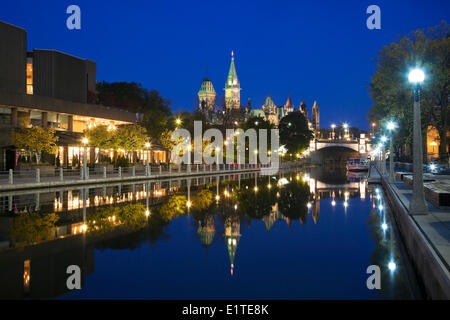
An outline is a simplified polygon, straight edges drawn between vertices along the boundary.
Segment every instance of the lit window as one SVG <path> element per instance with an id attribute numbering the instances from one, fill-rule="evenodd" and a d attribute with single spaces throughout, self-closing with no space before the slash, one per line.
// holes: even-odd
<path id="1" fill-rule="evenodd" d="M 27 94 L 32 95 L 33 95 L 33 67 L 32 63 L 27 63 L 26 72 L 26 84 Z"/>

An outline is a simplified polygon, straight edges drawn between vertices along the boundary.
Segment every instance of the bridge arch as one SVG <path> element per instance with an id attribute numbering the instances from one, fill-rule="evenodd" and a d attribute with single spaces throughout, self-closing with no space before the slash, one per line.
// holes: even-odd
<path id="1" fill-rule="evenodd" d="M 315 151 L 311 152 L 310 156 L 313 163 L 326 165 L 330 167 L 344 167 L 346 164 L 349 158 L 355 158 L 360 156 L 358 149 L 358 145 L 355 149 L 348 145 L 329 145 Z"/>

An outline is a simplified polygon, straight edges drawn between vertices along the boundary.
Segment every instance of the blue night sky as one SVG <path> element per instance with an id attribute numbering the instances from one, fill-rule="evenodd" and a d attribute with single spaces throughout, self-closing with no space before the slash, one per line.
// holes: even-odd
<path id="1" fill-rule="evenodd" d="M 328 127 L 333 122 L 338 124 L 346 121 L 355 126 L 367 128 L 366 114 L 372 103 L 367 90 L 370 77 L 375 69 L 375 58 L 379 49 L 412 30 L 436 25 L 442 20 L 449 22 L 450 1 L 440 0 L 414 1 L 397 0 L 297 1 L 185 1 L 114 1 L 86 1 L 82 0 L 60 1 L 0 1 L 0 20 L 19 26 L 27 30 L 28 48 L 55 49 L 97 62 L 97 80 L 116 81 L 135 81 L 150 89 L 155 88 L 172 101 L 172 110 L 193 110 L 195 97 L 208 68 L 208 75 L 212 80 L 217 93 L 222 94 L 230 62 L 230 51 L 235 51 L 237 72 L 241 83 L 241 102 L 244 106 L 250 97 L 254 108 L 262 106 L 266 95 L 271 94 L 277 105 L 284 104 L 289 94 L 297 108 L 302 99 L 310 110 L 315 99 L 319 103 L 321 114 L 321 127 Z M 66 29 L 66 9 L 71 3 L 81 7 L 81 30 L 75 31 Z M 374 3 L 381 8 L 381 30 L 367 30 L 366 25 L 366 8 Z"/>

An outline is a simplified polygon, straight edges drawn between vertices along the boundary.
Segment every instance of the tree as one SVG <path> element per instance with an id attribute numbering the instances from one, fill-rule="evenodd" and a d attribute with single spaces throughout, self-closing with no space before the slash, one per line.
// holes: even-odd
<path id="1" fill-rule="evenodd" d="M 425 30 L 417 30 L 412 32 L 398 41 L 382 48 L 378 54 L 375 74 L 372 76 L 369 90 L 373 103 L 368 115 L 370 121 L 382 122 L 391 118 L 396 119 L 401 130 L 396 134 L 397 140 L 408 144 L 412 143 L 412 118 L 413 90 L 407 79 L 407 72 L 415 66 L 424 69 L 427 77 L 422 87 L 421 95 L 422 127 L 425 134 L 429 125 L 437 127 L 440 138 L 440 153 L 445 155 L 447 146 L 447 137 L 449 113 L 448 104 L 450 77 L 450 30 L 447 22 L 443 22 L 439 25 Z"/>
<path id="2" fill-rule="evenodd" d="M 45 129 L 38 126 L 28 128 L 22 128 L 17 131 L 13 132 L 12 138 L 13 144 L 19 149 L 24 150 L 29 153 L 31 158 L 33 154 L 36 156 L 36 161 L 39 165 L 41 157 L 43 151 L 49 154 L 55 154 L 57 150 L 56 142 L 60 139 L 55 135 L 55 131 L 53 128 L 49 128 Z"/>
<path id="3" fill-rule="evenodd" d="M 301 153 L 308 148 L 310 140 L 313 138 L 313 135 L 310 129 L 309 129 L 307 120 L 303 114 L 299 111 L 295 111 L 290 113 L 281 119 L 279 125 L 280 144 L 285 146 L 289 153 Z"/>
<path id="4" fill-rule="evenodd" d="M 85 130 L 84 134 L 86 138 L 87 138 L 89 142 L 89 146 L 95 147 L 101 149 L 110 149 L 117 150 L 118 146 L 117 146 L 116 130 L 108 130 L 107 126 L 103 125 L 100 125 L 87 130 Z M 98 157 L 98 154 L 95 156 Z"/>
<path id="5" fill-rule="evenodd" d="M 134 152 L 145 148 L 145 144 L 148 140 L 145 128 L 137 124 L 128 125 L 120 126 L 114 136 L 116 141 L 115 144 L 127 152 Z"/>
<path id="6" fill-rule="evenodd" d="M 98 101 L 100 104 L 122 108 L 134 112 L 138 112 L 143 114 L 142 126 L 146 128 L 148 134 L 156 140 L 166 128 L 173 129 L 173 126 L 170 120 L 172 114 L 170 108 L 171 100 L 163 98 L 157 90 L 150 90 L 143 88 L 140 83 L 130 82 L 116 82 L 110 83 L 104 81 L 97 83 Z"/>
<path id="7" fill-rule="evenodd" d="M 43 241 L 55 239 L 56 223 L 60 218 L 55 213 L 45 214 L 41 214 L 37 212 L 24 212 L 14 219 L 11 227 L 9 231 L 10 236 L 15 244 L 20 247 L 31 244 Z"/>

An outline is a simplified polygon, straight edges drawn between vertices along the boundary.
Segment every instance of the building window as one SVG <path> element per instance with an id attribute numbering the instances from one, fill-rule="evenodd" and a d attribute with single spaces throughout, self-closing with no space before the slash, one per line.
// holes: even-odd
<path id="1" fill-rule="evenodd" d="M 33 95 L 33 64 L 28 61 L 27 63 L 26 72 L 26 84 L 27 94 L 32 95 Z"/>
<path id="2" fill-rule="evenodd" d="M 47 117 L 47 123 L 48 127 L 51 127 L 57 129 L 62 129 L 67 130 L 68 128 L 68 117 L 67 115 L 59 114 L 51 112 L 48 112 Z"/>
<path id="3" fill-rule="evenodd" d="M 30 121 L 32 126 L 42 126 L 42 112 L 38 111 L 31 111 L 30 114 Z"/>
<path id="4" fill-rule="evenodd" d="M 12 113 L 10 108 L 0 107 L 0 125 L 10 125 L 11 123 L 11 113 Z"/>

